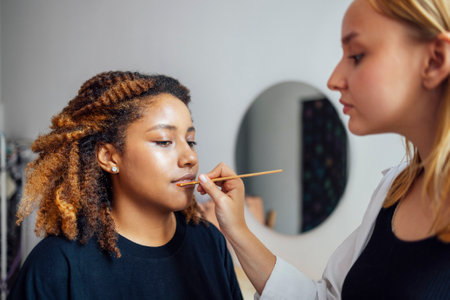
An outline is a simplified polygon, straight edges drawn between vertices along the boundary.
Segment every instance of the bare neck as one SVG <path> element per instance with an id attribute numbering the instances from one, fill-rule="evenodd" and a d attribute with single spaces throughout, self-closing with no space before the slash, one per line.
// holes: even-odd
<path id="1" fill-rule="evenodd" d="M 176 227 L 176 218 L 174 213 L 170 211 L 166 212 L 157 211 L 149 208 L 143 208 L 127 201 L 122 201 L 119 199 L 114 199 L 113 203 L 112 214 L 115 224 L 116 230 L 119 234 L 136 243 L 146 246 L 153 246 L 153 247 L 165 245 L 171 240 L 175 233 Z"/>
<path id="2" fill-rule="evenodd" d="M 402 128 L 399 133 L 401 134 L 411 141 L 417 149 L 422 161 L 426 161 L 433 149 L 438 127 L 438 120 L 437 116 L 441 101 L 438 94 L 431 93 L 426 98 L 430 104 L 426 107 L 419 108 L 423 113 L 414 116 L 414 120 L 411 121 L 409 126 Z"/>

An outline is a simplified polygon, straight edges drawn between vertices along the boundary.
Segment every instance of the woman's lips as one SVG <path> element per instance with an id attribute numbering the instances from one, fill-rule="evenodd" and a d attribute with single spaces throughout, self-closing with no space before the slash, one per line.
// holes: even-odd
<path id="1" fill-rule="evenodd" d="M 344 114 L 348 114 L 348 113 L 353 107 L 354 106 L 350 104 L 345 102 L 341 99 L 339 101 L 343 106 L 343 112 Z"/>
<path id="2" fill-rule="evenodd" d="M 179 178 L 172 181 L 172 183 L 179 184 L 179 183 L 183 183 L 193 181 L 195 180 L 195 175 L 193 174 L 187 174 Z"/>

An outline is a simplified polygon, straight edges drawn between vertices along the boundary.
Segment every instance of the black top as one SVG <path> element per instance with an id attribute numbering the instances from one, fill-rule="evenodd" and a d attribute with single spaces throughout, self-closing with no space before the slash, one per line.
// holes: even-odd
<path id="1" fill-rule="evenodd" d="M 397 204 L 386 209 L 382 209 L 377 218 L 373 234 L 365 248 L 348 273 L 343 284 L 342 299 L 431 299 L 436 300 L 441 299 L 450 300 L 450 243 L 445 243 L 433 237 L 418 241 L 411 242 L 399 240 L 393 232 L 391 224 Z"/>
<path id="2" fill-rule="evenodd" d="M 233 263 L 222 235 L 213 224 L 187 224 L 182 213 L 176 213 L 177 225 L 175 235 L 166 245 L 159 247 L 148 247 L 137 244 L 119 235 L 118 244 L 122 257 L 115 258 L 101 251 L 96 240 L 92 239 L 85 245 L 59 237 L 47 237 L 36 246 L 25 261 L 18 278 L 9 295 L 9 299 L 166 299 L 243 299 L 234 271 Z"/>

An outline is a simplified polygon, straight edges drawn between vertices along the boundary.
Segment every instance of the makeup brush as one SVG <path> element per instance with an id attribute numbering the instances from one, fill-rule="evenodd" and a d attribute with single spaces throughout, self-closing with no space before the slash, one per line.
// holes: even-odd
<path id="1" fill-rule="evenodd" d="M 279 170 L 274 170 L 261 172 L 244 174 L 236 175 L 235 176 L 221 177 L 210 179 L 214 182 L 218 181 L 222 181 L 232 179 L 238 178 L 251 177 L 270 174 L 276 173 L 280 173 L 284 170 L 280 169 L 277 169 Z M 177 185 L 181 187 L 191 185 L 199 184 L 199 181 L 191 181 L 193 182 L 178 183 Z"/>

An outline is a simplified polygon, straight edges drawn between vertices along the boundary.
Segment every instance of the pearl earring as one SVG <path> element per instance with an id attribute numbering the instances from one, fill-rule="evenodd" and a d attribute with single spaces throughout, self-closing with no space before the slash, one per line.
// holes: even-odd
<path id="1" fill-rule="evenodd" d="M 113 166 L 111 170 L 112 170 L 113 173 L 117 173 L 118 172 L 118 168 L 115 166 Z"/>

